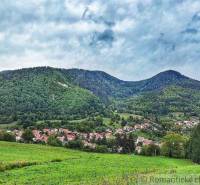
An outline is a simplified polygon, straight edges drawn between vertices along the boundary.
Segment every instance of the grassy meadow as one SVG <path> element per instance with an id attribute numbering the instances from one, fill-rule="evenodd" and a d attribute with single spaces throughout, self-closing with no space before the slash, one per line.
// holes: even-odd
<path id="1" fill-rule="evenodd" d="M 99 154 L 76 151 L 63 148 L 59 148 L 40 145 L 0 142 L 0 184 L 11 185 L 42 185 L 79 184 L 97 184 L 101 185 L 118 184 L 134 184 L 136 174 L 166 174 L 170 173 L 179 174 L 200 174 L 200 166 L 196 165 L 188 160 L 171 159 L 162 157 L 148 157 L 131 155 L 109 154 Z"/>

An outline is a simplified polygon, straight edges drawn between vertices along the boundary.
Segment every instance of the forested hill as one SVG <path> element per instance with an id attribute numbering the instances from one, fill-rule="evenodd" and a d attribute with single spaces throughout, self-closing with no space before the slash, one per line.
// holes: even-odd
<path id="1" fill-rule="evenodd" d="M 138 110 L 138 107 L 128 105 L 134 99 L 133 97 L 139 96 L 142 102 L 148 102 L 152 105 L 148 105 L 147 110 L 156 102 L 149 102 L 147 97 L 153 97 L 148 95 L 143 96 L 143 93 L 153 93 L 154 98 L 157 94 L 157 93 L 165 91 L 168 87 L 181 88 L 185 91 L 199 93 L 200 87 L 200 82 L 189 78 L 175 71 L 166 71 L 146 80 L 136 82 L 124 81 L 116 78 L 102 71 L 92 71 L 77 69 L 59 69 L 47 67 L 39 67 L 10 71 L 4 71 L 0 73 L 0 122 L 7 122 L 15 120 L 28 118 L 33 120 L 38 119 L 56 119 L 71 118 L 69 119 L 86 117 L 89 115 L 96 115 L 103 112 L 105 109 L 104 104 L 109 104 L 113 101 L 120 100 L 120 104 L 117 105 Z M 198 94 L 195 98 L 195 103 L 198 103 Z M 133 102 L 131 105 L 142 106 L 137 103 Z M 167 95 L 166 97 L 166 102 L 170 101 Z M 178 104 L 181 99 L 177 98 Z M 168 88 L 168 94 L 170 93 Z"/>
<path id="2" fill-rule="evenodd" d="M 73 84 L 75 84 L 83 88 L 85 88 L 91 91 L 103 100 L 107 100 L 112 97 L 113 98 L 120 98 L 128 96 L 133 94 L 133 88 L 132 90 L 133 85 L 132 83 L 126 82 L 118 79 L 104 72 L 100 71 L 91 71 L 79 69 L 71 69 L 65 70 L 66 69 L 62 70 L 63 74 L 67 76 Z"/>
<path id="3" fill-rule="evenodd" d="M 85 117 L 89 115 L 94 114 L 102 111 L 102 105 L 100 102 L 99 98 L 95 96 L 92 92 L 74 85 L 58 70 L 51 68 L 32 68 L 28 69 L 25 69 L 13 71 L 5 71 L 0 74 L 0 122 L 8 122 L 16 120 L 21 120 L 26 121 L 26 118 L 34 120 L 36 119 L 38 120 L 49 119 L 78 118 Z"/>
<path id="4" fill-rule="evenodd" d="M 149 79 L 140 81 L 123 81 L 116 78 L 104 72 L 98 71 L 91 71 L 75 69 L 70 69 L 68 70 L 62 70 L 63 73 L 68 76 L 71 82 L 78 85 L 91 91 L 102 99 L 117 98 L 124 98 L 129 97 L 136 94 L 144 92 L 155 91 L 161 90 L 169 86 L 176 85 L 185 88 L 197 89 L 200 90 L 200 82 L 196 80 L 191 79 L 183 75 L 178 72 L 170 70 L 161 73 Z"/>

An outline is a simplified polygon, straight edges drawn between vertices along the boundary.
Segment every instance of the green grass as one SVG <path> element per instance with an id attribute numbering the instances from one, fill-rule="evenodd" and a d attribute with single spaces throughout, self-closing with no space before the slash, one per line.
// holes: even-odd
<path id="1" fill-rule="evenodd" d="M 103 119 L 103 123 L 106 125 L 109 125 L 111 121 L 111 119 L 109 118 L 104 117 Z"/>
<path id="2" fill-rule="evenodd" d="M 11 122 L 13 123 L 4 124 L 0 124 L 0 129 L 9 129 L 16 126 L 17 124 L 17 122 Z"/>
<path id="3" fill-rule="evenodd" d="M 126 119 L 127 119 L 131 116 L 134 118 L 141 118 L 142 116 L 128 113 L 119 113 L 120 117 Z"/>
<path id="4" fill-rule="evenodd" d="M 147 138 L 149 139 L 152 138 L 152 137 L 150 133 L 148 133 L 141 131 L 136 131 L 133 133 L 137 136 Z"/>
<path id="5" fill-rule="evenodd" d="M 194 165 L 191 161 L 187 160 L 170 159 L 162 157 L 155 157 L 157 158 L 130 155 L 110 154 L 101 154 L 89 153 L 53 147 L 38 145 L 12 143 L 4 142 L 0 142 L 0 165 L 6 165 L 8 166 L 20 162 L 29 163 L 28 165 L 21 166 L 18 168 L 8 169 L 0 173 L 0 184 L 11 185 L 17 184 L 18 185 L 26 184 L 31 185 L 39 184 L 37 185 L 72 184 L 117 184 L 116 179 L 119 184 L 128 184 L 123 181 L 123 178 L 129 176 L 130 178 L 139 173 L 151 174 L 168 173 L 172 171 L 177 173 L 184 174 L 192 173 L 193 174 L 200 174 L 200 166 Z"/>

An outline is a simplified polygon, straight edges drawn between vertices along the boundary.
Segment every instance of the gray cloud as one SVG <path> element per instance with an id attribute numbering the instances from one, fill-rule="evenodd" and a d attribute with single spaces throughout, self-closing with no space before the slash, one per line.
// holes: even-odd
<path id="1" fill-rule="evenodd" d="M 11 69 L 26 67 L 47 65 L 57 67 L 63 67 L 68 68 L 75 67 L 96 70 L 103 70 L 120 78 L 130 80 L 136 80 L 149 77 L 161 71 L 169 69 L 179 70 L 181 72 L 194 78 L 200 79 L 199 71 L 200 67 L 199 62 L 200 54 L 199 50 L 200 46 L 200 0 L 125 0 L 121 1 L 115 0 L 41 0 L 16 0 L 2 0 L 0 7 L 0 70 Z"/>

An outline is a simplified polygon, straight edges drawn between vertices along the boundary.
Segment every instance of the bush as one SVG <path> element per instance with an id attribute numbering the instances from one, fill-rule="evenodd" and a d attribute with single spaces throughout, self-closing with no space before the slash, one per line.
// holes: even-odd
<path id="1" fill-rule="evenodd" d="M 94 152 L 95 149 L 90 147 L 91 146 L 83 146 L 82 150 L 88 152 Z"/>
<path id="2" fill-rule="evenodd" d="M 60 159 L 55 159 L 51 160 L 51 162 L 62 162 L 62 160 Z"/>
<path id="3" fill-rule="evenodd" d="M 53 136 L 49 136 L 47 142 L 48 145 L 55 146 L 57 147 L 62 146 L 62 143 L 56 136 L 52 135 Z"/>
<path id="4" fill-rule="evenodd" d="M 81 140 L 77 139 L 78 140 L 69 141 L 66 146 L 67 148 L 78 149 L 82 149 L 83 147 L 83 142 Z"/>
<path id="5" fill-rule="evenodd" d="M 106 145 L 96 145 L 96 149 L 95 147 L 94 152 L 101 153 L 107 153 L 108 151 L 108 149 Z"/>
<path id="6" fill-rule="evenodd" d="M 0 134 L 0 140 L 3 141 L 15 142 L 16 141 L 15 136 L 11 133 L 3 131 L 1 131 Z"/>
<path id="7" fill-rule="evenodd" d="M 154 144 L 150 144 L 150 145 L 143 146 L 142 148 L 141 155 L 152 156 L 156 156 L 160 155 L 160 147 Z"/>
<path id="8" fill-rule="evenodd" d="M 1 161 L 0 163 L 0 172 L 4 172 L 6 169 L 5 163 L 4 165 Z"/>
<path id="9" fill-rule="evenodd" d="M 23 141 L 28 143 L 33 141 L 34 134 L 33 136 L 32 130 L 28 129 L 27 129 L 23 132 L 22 137 L 23 140 L 25 140 Z"/>

